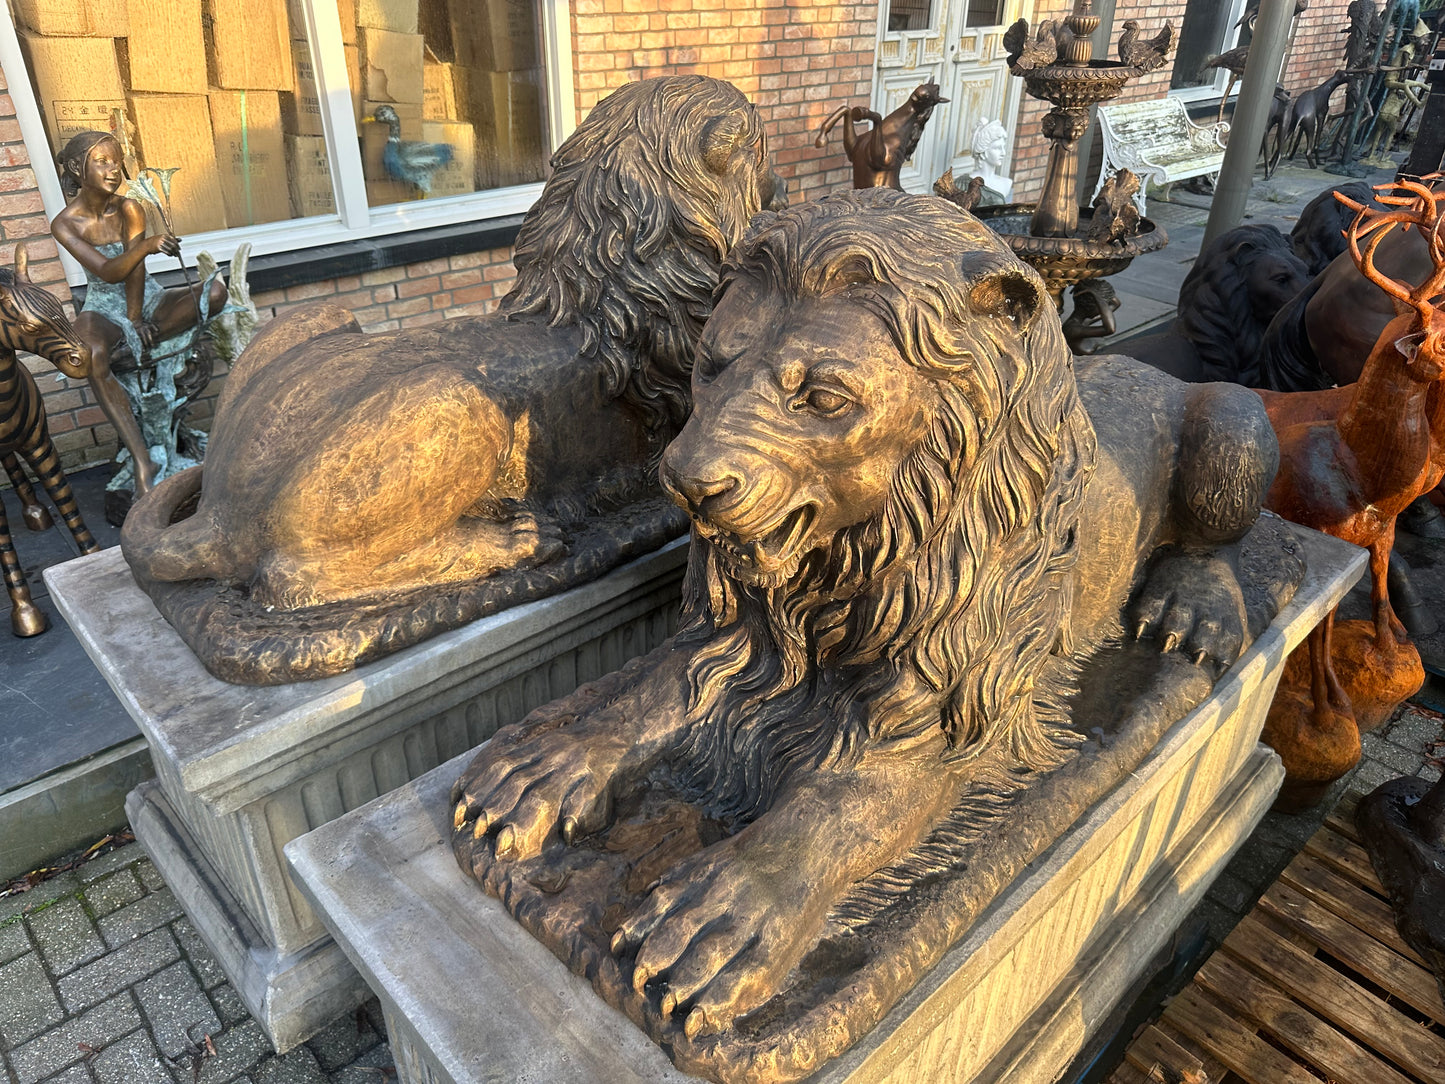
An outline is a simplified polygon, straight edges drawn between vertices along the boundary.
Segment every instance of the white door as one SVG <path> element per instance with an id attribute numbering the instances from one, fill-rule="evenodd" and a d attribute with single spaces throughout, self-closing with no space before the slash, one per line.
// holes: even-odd
<path id="1" fill-rule="evenodd" d="M 1034 0 L 885 0 L 880 9 L 879 39 L 872 108 L 884 117 L 901 104 L 918 84 L 935 80 L 949 102 L 936 108 L 918 147 L 899 176 L 905 191 L 928 194 L 935 180 L 951 166 L 960 185 L 976 172 L 970 144 L 975 123 L 979 118 L 1000 120 L 1010 134 L 1005 171 L 1013 153 L 1013 135 L 1023 83 L 1009 74 L 1002 35 L 1018 17 L 1032 18 Z"/>

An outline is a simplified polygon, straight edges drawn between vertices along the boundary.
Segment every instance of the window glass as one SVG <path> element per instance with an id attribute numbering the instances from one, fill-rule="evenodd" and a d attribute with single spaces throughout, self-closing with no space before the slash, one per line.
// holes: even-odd
<path id="1" fill-rule="evenodd" d="M 369 202 L 375 205 L 451 196 L 542 180 L 546 157 L 539 19 L 532 0 L 400 0 L 357 0 L 357 31 L 363 161 Z"/>
<path id="2" fill-rule="evenodd" d="M 1003 22 L 1003 9 L 1004 0 L 968 0 L 965 21 L 965 25 L 970 28 L 999 25 Z"/>
<path id="3" fill-rule="evenodd" d="M 887 26 L 888 32 L 917 31 L 927 30 L 933 25 L 932 5 L 931 0 L 889 0 Z"/>
<path id="4" fill-rule="evenodd" d="M 367 203 L 388 207 L 541 181 L 548 154 L 540 21 L 536 0 L 8 0 L 53 155 L 80 130 L 108 130 L 120 142 L 132 179 L 146 168 L 170 171 L 170 225 L 181 236 L 339 214 L 323 111 L 337 96 L 318 86 L 313 43 L 308 40 L 308 4 L 337 4 L 344 57 L 328 57 L 327 72 L 346 72 L 351 108 L 333 117 L 333 139 L 359 142 Z"/>
<path id="5" fill-rule="evenodd" d="M 1226 51 L 1233 40 L 1236 5 L 1220 0 L 1188 0 L 1180 31 L 1171 81 L 1171 90 L 1216 86 L 1217 69 L 1203 67 L 1205 62 Z"/>

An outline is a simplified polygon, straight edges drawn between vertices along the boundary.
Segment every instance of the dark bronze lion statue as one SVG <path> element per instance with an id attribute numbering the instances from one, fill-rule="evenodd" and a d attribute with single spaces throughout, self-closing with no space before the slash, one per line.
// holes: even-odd
<path id="1" fill-rule="evenodd" d="M 238 360 L 220 397 L 205 465 L 177 475 L 135 505 L 123 533 L 124 553 L 138 581 L 214 674 L 232 682 L 266 684 L 334 674 L 516 601 L 572 586 L 674 536 L 686 525 L 655 485 L 656 457 L 688 416 L 691 354 L 710 307 L 721 261 L 752 218 L 779 193 L 759 116 L 732 85 L 702 76 L 677 76 L 632 83 L 603 100 L 554 155 L 552 175 L 516 239 L 517 281 L 495 317 L 458 318 L 421 328 L 365 336 L 348 311 L 331 303 L 297 311 L 266 327 Z"/>
<path id="2" fill-rule="evenodd" d="M 1251 386 L 1266 386 L 1258 366 L 1259 346 L 1274 314 L 1309 283 L 1309 270 L 1294 251 L 1289 238 L 1271 225 L 1244 225 L 1220 235 L 1200 253 L 1181 287 L 1176 318 L 1168 330 L 1120 343 L 1117 349 L 1186 381 L 1228 381 Z"/>
<path id="3" fill-rule="evenodd" d="M 662 458 L 663 483 L 693 521 L 682 630 L 654 653 L 497 733 L 453 789 L 456 858 L 532 932 L 666 1047 L 681 1067 L 723 1081 L 800 1079 L 858 1039 L 945 952 L 998 890 L 1157 741 L 1290 595 L 1302 571 L 1295 558 L 1244 562 L 1275 569 L 1263 604 L 1241 574 L 1241 542 L 1279 525 L 1254 525 L 1279 454 L 1257 395 L 1235 385 L 1187 385 L 1122 356 L 1078 360 L 1078 380 L 1045 284 L 974 217 L 941 200 L 878 189 L 839 195 L 760 220 L 730 258 L 693 367 L 694 414 Z M 1109 734 L 1108 770 L 1080 737 L 1114 717 L 1072 718 L 1084 671 L 1109 652 L 1163 681 L 1167 694 L 1108 680 L 1110 701 L 1132 722 Z M 1028 799 L 1049 778 L 1048 799 Z"/>

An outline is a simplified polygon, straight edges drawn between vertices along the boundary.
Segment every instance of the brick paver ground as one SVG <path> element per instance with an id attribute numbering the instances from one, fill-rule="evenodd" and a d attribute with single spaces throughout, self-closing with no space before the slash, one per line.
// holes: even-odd
<path id="1" fill-rule="evenodd" d="M 337 1021 L 296 1050 L 278 1057 L 138 844 L 129 844 L 0 902 L 0 1073 L 7 1084 L 378 1084 L 396 1079 L 376 1002 Z"/>

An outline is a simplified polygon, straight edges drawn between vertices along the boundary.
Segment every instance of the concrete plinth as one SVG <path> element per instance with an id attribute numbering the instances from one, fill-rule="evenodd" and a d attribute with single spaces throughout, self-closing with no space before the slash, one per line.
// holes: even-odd
<path id="1" fill-rule="evenodd" d="M 819 1084 L 938 1081 L 1048 1082 L 1067 1065 L 1120 995 L 1203 895 L 1208 885 L 1265 812 L 1284 777 L 1278 758 L 1256 742 L 1286 657 L 1364 569 L 1362 551 L 1308 532 L 1302 538 L 1310 569 L 1293 602 L 1216 686 L 1212 696 L 1172 728 L 1144 762 L 1083 815 L 988 908 L 971 932 L 856 1046 L 813 1078 Z M 461 1084 L 498 1080 L 568 1084 L 689 1080 L 621 1014 L 611 1009 L 458 869 L 451 851 L 448 789 L 470 758 L 464 755 L 394 792 L 291 843 L 286 852 L 304 892 L 383 1004 L 398 1069 L 405 1084 Z"/>
<path id="2" fill-rule="evenodd" d="M 486 739 L 498 727 L 653 648 L 673 631 L 687 549 L 684 539 L 578 589 L 507 610 L 337 678 L 267 688 L 228 685 L 210 676 L 135 584 L 118 550 L 85 557 L 46 571 L 51 596 L 149 743 L 157 779 L 134 790 L 126 803 L 133 828 L 247 1006 L 280 1052 L 287 1051 L 369 995 L 365 986 L 285 870 L 281 849 L 287 842 L 428 771 Z"/>

